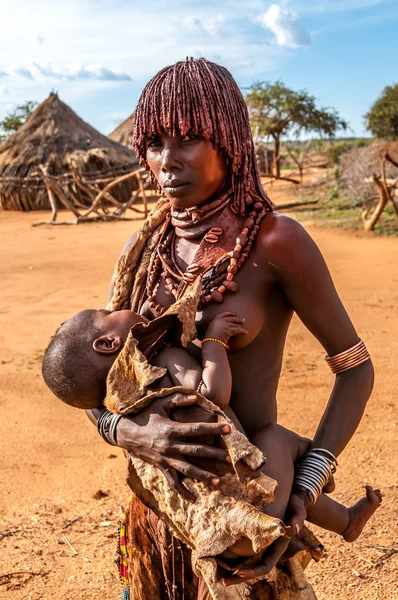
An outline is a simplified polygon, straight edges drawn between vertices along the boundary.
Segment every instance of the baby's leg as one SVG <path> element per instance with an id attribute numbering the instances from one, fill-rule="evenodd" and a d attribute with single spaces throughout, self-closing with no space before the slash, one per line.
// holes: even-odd
<path id="1" fill-rule="evenodd" d="M 266 513 L 270 515 L 283 519 L 285 514 L 288 503 L 291 493 L 294 476 L 294 464 L 298 457 L 305 453 L 311 441 L 296 434 L 276 424 L 271 424 L 264 427 L 253 435 L 250 441 L 255 445 L 267 456 L 267 461 L 263 469 L 264 473 L 278 482 L 275 494 L 276 500 L 274 504 L 267 505 Z"/>
<path id="2" fill-rule="evenodd" d="M 283 520 L 291 493 L 294 474 L 294 463 L 298 456 L 305 453 L 311 441 L 300 436 L 276 424 L 271 424 L 264 427 L 253 435 L 250 440 L 255 445 L 268 457 L 263 469 L 264 473 L 278 482 L 275 494 L 275 503 L 266 506 L 266 514 Z M 226 558 L 244 557 L 255 555 L 249 538 L 243 538 L 235 543 L 222 555 Z"/>
<path id="3" fill-rule="evenodd" d="M 362 531 L 366 523 L 380 505 L 382 498 L 381 494 L 379 490 L 373 490 L 371 486 L 366 486 L 366 496 L 360 500 L 353 506 L 348 508 L 332 499 L 331 497 L 325 494 L 321 494 L 318 498 L 316 503 L 307 510 L 307 520 L 325 529 L 342 535 L 346 542 L 352 542 L 358 538 Z"/>
<path id="4" fill-rule="evenodd" d="M 277 425 L 270 425 L 257 432 L 250 440 L 261 449 L 268 457 L 263 471 L 278 482 L 275 504 L 267 506 L 267 514 L 283 519 L 291 493 L 294 474 L 294 462 L 307 451 L 310 440 L 302 437 Z M 341 534 L 346 541 L 354 541 L 361 533 L 367 521 L 379 506 L 381 501 L 381 495 L 379 490 L 373 490 L 370 486 L 366 486 L 366 496 L 352 507 L 348 508 L 334 500 L 326 494 L 321 494 L 316 503 L 307 510 L 306 520 L 325 529 Z"/>

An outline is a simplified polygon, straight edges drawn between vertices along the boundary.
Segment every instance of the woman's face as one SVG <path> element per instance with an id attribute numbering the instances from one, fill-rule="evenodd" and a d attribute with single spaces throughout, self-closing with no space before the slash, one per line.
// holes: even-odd
<path id="1" fill-rule="evenodd" d="M 196 134 L 188 134 L 183 137 L 179 135 L 172 137 L 164 132 L 160 135 L 147 140 L 147 146 L 146 155 L 148 164 L 155 176 L 164 193 L 176 208 L 190 208 L 201 204 L 214 195 L 225 183 L 228 173 L 225 161 L 215 148 L 211 142 Z"/>

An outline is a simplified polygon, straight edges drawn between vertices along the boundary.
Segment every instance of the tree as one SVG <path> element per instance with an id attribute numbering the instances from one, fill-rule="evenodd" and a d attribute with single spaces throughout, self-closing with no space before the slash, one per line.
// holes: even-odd
<path id="1" fill-rule="evenodd" d="M 28 101 L 23 104 L 16 107 L 14 111 L 8 114 L 0 123 L 0 129 L 3 133 L 0 133 L 0 141 L 4 141 L 8 136 L 14 133 L 22 126 L 32 113 L 36 106 L 37 106 L 37 102 L 33 101 Z"/>
<path id="2" fill-rule="evenodd" d="M 385 87 L 380 97 L 372 106 L 369 111 L 365 116 L 365 121 L 366 127 L 374 136 L 394 141 L 398 140 L 398 84 Z"/>
<path id="3" fill-rule="evenodd" d="M 300 146 L 295 146 L 288 144 L 290 143 L 284 145 L 285 149 L 296 165 L 299 170 L 301 184 L 303 182 L 303 178 L 304 164 L 308 154 L 315 140 L 309 140 L 303 144 L 300 144 Z"/>
<path id="4" fill-rule="evenodd" d="M 245 97 L 253 130 L 258 132 L 259 137 L 272 138 L 274 143 L 274 160 L 276 176 L 280 177 L 280 167 L 279 163 L 281 138 L 288 135 L 298 136 L 302 133 L 313 132 L 330 137 L 334 136 L 338 129 L 346 129 L 348 124 L 340 118 L 336 110 L 332 108 L 316 108 L 316 99 L 304 90 L 297 92 L 286 87 L 280 80 L 274 83 L 264 82 L 256 82 L 249 88 L 249 92 Z"/>

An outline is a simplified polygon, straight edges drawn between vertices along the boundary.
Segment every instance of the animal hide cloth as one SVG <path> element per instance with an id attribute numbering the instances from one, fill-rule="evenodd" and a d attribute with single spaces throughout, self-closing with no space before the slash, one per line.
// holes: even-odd
<path id="1" fill-rule="evenodd" d="M 261 554 L 274 541 L 280 537 L 290 537 L 292 533 L 279 519 L 268 516 L 263 511 L 266 505 L 273 502 L 276 482 L 264 474 L 261 469 L 265 461 L 263 454 L 239 431 L 231 420 L 215 405 L 196 391 L 181 387 L 152 391 L 148 388 L 165 374 L 165 369 L 152 366 L 148 360 L 162 335 L 158 322 L 169 325 L 168 319 L 177 317 L 182 325 L 182 342 L 185 346 L 196 337 L 195 318 L 201 287 L 200 276 L 166 312 L 163 316 L 145 325 L 139 324 L 133 327 L 126 343 L 108 375 L 106 407 L 119 415 L 136 413 L 151 404 L 154 399 L 176 393 L 195 394 L 199 406 L 213 414 L 217 422 L 229 424 L 231 432 L 223 438 L 232 461 L 233 472 L 221 477 L 219 485 L 215 488 L 205 483 L 186 478 L 183 483 L 196 497 L 196 503 L 190 503 L 171 487 L 160 470 L 130 454 L 128 482 L 136 496 L 162 520 L 172 534 L 191 550 L 193 571 L 204 579 L 213 600 L 240 600 L 251 598 L 252 585 L 244 583 L 226 588 L 220 578 L 220 568 L 228 568 L 227 564 L 216 557 L 242 537 L 249 538 L 256 553 Z M 267 588 L 271 587 L 275 598 L 282 600 L 314 600 L 315 596 L 303 573 L 303 569 L 312 557 L 308 552 L 287 560 L 282 567 L 276 566 L 266 578 Z M 151 597 L 147 589 L 145 597 L 135 596 L 132 588 L 132 599 L 143 600 L 157 600 L 161 595 Z M 245 559 L 239 565 L 234 563 L 232 570 L 254 559 Z M 119 299 L 123 295 L 119 285 L 117 292 Z M 145 345 L 146 332 L 150 343 Z M 141 254 L 146 252 L 141 245 Z M 145 355 L 141 347 L 146 347 Z"/>

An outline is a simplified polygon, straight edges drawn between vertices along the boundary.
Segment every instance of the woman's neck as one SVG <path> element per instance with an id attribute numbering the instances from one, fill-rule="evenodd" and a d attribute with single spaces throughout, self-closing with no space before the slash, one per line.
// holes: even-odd
<path id="1" fill-rule="evenodd" d="M 192 239 L 201 237 L 212 228 L 221 213 L 231 201 L 229 193 L 224 195 L 195 207 L 184 209 L 171 208 L 171 223 L 175 229 L 176 237 Z"/>

